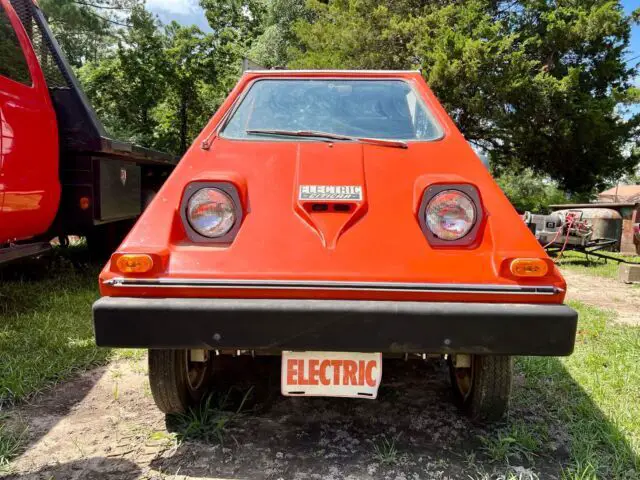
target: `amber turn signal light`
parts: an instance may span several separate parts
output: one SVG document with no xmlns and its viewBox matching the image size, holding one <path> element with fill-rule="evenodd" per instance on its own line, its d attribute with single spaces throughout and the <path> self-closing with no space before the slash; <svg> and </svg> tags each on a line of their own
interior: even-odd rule
<svg viewBox="0 0 640 480">
<path fill-rule="evenodd" d="M 510 265 L 510 270 L 513 275 L 519 277 L 544 277 L 548 272 L 548 265 L 543 259 L 531 258 L 521 258 L 519 259 L 514 259 Z"/>
<path fill-rule="evenodd" d="M 119 256 L 116 262 L 116 266 L 118 270 L 124 273 L 145 273 L 149 271 L 153 268 L 153 259 L 148 254 L 126 254 Z"/>
</svg>

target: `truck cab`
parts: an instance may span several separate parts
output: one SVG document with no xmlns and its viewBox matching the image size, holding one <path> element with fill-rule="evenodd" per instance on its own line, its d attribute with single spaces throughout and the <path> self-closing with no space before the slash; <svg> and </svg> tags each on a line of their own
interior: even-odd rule
<svg viewBox="0 0 640 480">
<path fill-rule="evenodd" d="M 52 34 L 43 13 L 33 0 L 0 0 L 0 263 L 48 249 L 51 238 L 72 235 L 86 236 L 97 253 L 107 254 L 114 250 L 178 162 L 175 157 L 111 138 L 92 108 L 59 45 Z"/>
</svg>

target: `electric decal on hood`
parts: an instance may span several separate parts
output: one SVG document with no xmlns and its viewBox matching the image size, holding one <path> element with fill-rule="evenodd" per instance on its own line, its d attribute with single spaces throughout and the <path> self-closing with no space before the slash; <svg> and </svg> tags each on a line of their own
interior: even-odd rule
<svg viewBox="0 0 640 480">
<path fill-rule="evenodd" d="M 359 201 L 363 200 L 362 186 L 346 186 L 324 185 L 301 185 L 299 192 L 299 200 L 336 200 Z"/>
</svg>

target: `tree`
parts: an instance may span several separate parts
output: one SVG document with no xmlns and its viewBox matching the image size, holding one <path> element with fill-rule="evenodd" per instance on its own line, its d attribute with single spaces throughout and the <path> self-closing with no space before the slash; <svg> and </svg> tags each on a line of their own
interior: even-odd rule
<svg viewBox="0 0 640 480">
<path fill-rule="evenodd" d="M 216 92 L 220 83 L 232 71 L 233 55 L 229 55 L 213 35 L 204 34 L 197 26 L 183 27 L 174 22 L 165 28 L 166 46 L 164 54 L 167 66 L 166 90 L 163 101 L 154 112 L 154 116 L 159 125 L 160 144 L 163 148 L 175 151 L 177 146 L 171 144 L 178 138 L 178 152 L 184 153 L 192 140 L 201 130 L 222 100 Z"/>
<path fill-rule="evenodd" d="M 624 117 L 615 110 L 620 103 L 634 101 L 631 80 L 638 71 L 625 66 L 624 55 L 629 43 L 631 18 L 625 16 L 619 2 L 602 0 L 526 0 L 500 1 L 480 0 L 429 2 L 417 0 L 332 0 L 327 3 L 311 0 L 308 4 L 313 13 L 313 20 L 299 20 L 292 26 L 298 43 L 293 44 L 291 66 L 305 68 L 353 68 L 394 69 L 419 68 L 467 139 L 488 151 L 496 168 L 528 168 L 557 180 L 561 187 L 571 192 L 590 192 L 630 171 L 639 161 L 637 151 L 627 146 L 638 143 L 640 132 L 640 115 Z"/>
<path fill-rule="evenodd" d="M 75 67 L 80 67 L 87 61 L 96 61 L 116 43 L 115 30 L 127 25 L 127 19 L 133 7 L 142 5 L 144 0 L 40 0 L 40 5 L 56 38 L 62 47 L 71 65 Z"/>
<path fill-rule="evenodd" d="M 262 34 L 264 18 L 267 8 L 265 0 L 200 0 L 201 5 L 205 12 L 209 24 L 222 45 L 229 44 L 237 46 L 240 51 L 246 50 L 258 35 Z"/>
<path fill-rule="evenodd" d="M 80 78 L 95 109 L 110 133 L 118 138 L 179 155 L 183 154 L 222 101 L 229 86 L 228 78 L 236 75 L 234 46 L 222 45 L 217 36 L 203 33 L 197 26 L 183 27 L 175 22 L 163 27 L 153 15 L 141 7 L 134 7 L 129 18 L 130 28 L 119 31 L 117 47 L 96 62 L 89 62 L 79 70 Z"/>
<path fill-rule="evenodd" d="M 295 23 L 303 20 L 309 22 L 313 20 L 313 11 L 308 8 L 304 0 L 272 0 L 267 7 L 263 22 L 264 30 L 251 45 L 248 56 L 259 64 L 267 68 L 286 67 L 289 62 L 292 48 L 297 45 L 297 39 L 293 29 Z"/>
<path fill-rule="evenodd" d="M 132 11 L 129 21 L 132 26 L 119 32 L 118 44 L 114 51 L 105 53 L 104 57 L 95 62 L 89 62 L 79 70 L 80 79 L 99 116 L 109 131 L 116 137 L 149 147 L 155 147 L 155 123 L 152 113 L 158 103 L 164 96 L 166 91 L 167 65 L 164 53 L 165 38 L 161 32 L 157 20 L 142 7 L 135 7 Z"/>
<path fill-rule="evenodd" d="M 550 213 L 549 205 L 567 203 L 568 199 L 564 192 L 559 189 L 556 183 L 548 179 L 535 174 L 531 169 L 526 169 L 522 171 L 505 171 L 500 177 L 496 179 L 498 184 L 514 206 L 519 212 Z"/>
</svg>

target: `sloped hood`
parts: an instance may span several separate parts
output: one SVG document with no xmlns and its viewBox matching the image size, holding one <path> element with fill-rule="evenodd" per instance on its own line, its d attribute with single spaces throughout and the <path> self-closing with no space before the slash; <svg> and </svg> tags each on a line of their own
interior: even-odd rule
<svg viewBox="0 0 640 480">
<path fill-rule="evenodd" d="M 488 299 L 481 293 L 470 296 L 471 301 L 528 301 L 560 303 L 564 296 L 565 282 L 549 260 L 550 272 L 545 278 L 514 279 L 504 267 L 510 258 L 547 258 L 544 252 L 468 145 L 458 138 L 412 143 L 405 149 L 351 142 L 289 141 L 233 141 L 217 138 L 208 151 L 194 147 L 186 156 L 122 245 L 118 252 L 144 252 L 157 254 L 164 264 L 153 276 L 165 279 L 201 279 L 247 282 L 313 282 L 327 286 L 331 282 L 454 285 L 553 286 L 554 293 L 543 297 L 497 296 Z M 428 242 L 418 220 L 418 209 L 426 188 L 432 184 L 473 184 L 479 192 L 484 213 L 477 243 L 466 247 L 433 247 Z M 230 245 L 195 244 L 188 240 L 178 207 L 187 184 L 195 181 L 230 182 L 237 188 L 244 215 L 236 237 Z M 199 296 L 242 296 L 247 294 L 247 288 L 201 289 L 188 294 Z M 122 276 L 108 265 L 102 275 L 104 294 L 126 295 L 126 289 L 111 289 L 109 281 Z M 313 292 L 288 290 L 284 296 L 341 297 L 345 295 L 327 287 Z M 441 294 L 413 292 L 400 294 L 401 299 L 451 299 L 457 294 L 446 291 Z M 251 296 L 282 296 L 278 288 L 262 292 L 252 291 Z M 398 298 L 398 292 L 375 293 L 374 298 Z M 346 298 L 373 298 L 364 290 Z M 149 291 L 145 295 L 168 295 L 165 289 Z"/>
</svg>

